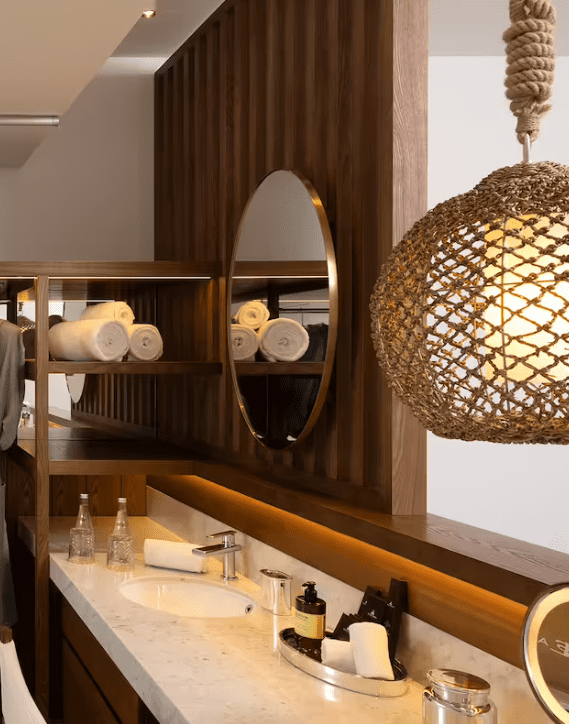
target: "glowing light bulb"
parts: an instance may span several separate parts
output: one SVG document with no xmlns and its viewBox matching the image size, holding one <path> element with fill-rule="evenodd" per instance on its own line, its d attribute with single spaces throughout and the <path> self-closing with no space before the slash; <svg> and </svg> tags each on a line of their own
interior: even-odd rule
<svg viewBox="0 0 569 724">
<path fill-rule="evenodd" d="M 487 305 L 483 313 L 485 325 L 483 343 L 486 348 L 487 361 L 485 367 L 486 379 L 523 382 L 529 379 L 532 384 L 547 384 L 569 378 L 569 230 L 566 225 L 569 220 L 560 214 L 543 217 L 533 214 L 510 219 L 487 226 L 484 275 L 487 281 L 482 293 Z"/>
</svg>

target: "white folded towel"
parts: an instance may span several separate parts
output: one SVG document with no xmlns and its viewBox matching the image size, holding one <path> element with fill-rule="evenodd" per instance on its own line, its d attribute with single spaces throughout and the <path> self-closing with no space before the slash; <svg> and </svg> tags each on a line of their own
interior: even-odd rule
<svg viewBox="0 0 569 724">
<path fill-rule="evenodd" d="M 48 336 L 49 351 L 55 359 L 77 361 L 100 361 L 109 362 L 122 360 L 128 350 L 129 343 L 126 328 L 121 322 L 109 319 L 87 319 L 83 320 L 64 322 L 55 325 L 49 329 Z"/>
<path fill-rule="evenodd" d="M 323 638 L 321 646 L 321 660 L 323 664 L 332 668 L 346 673 L 355 674 L 356 671 L 351 641 L 344 641 L 328 638 Z"/>
<path fill-rule="evenodd" d="M 131 360 L 151 362 L 157 360 L 162 356 L 163 350 L 163 341 L 159 331 L 155 326 L 148 324 L 133 324 L 126 327 L 129 338 L 129 345 L 128 358 Z"/>
<path fill-rule="evenodd" d="M 192 554 L 192 549 L 198 545 L 186 542 L 180 542 L 151 539 L 145 539 L 143 547 L 144 557 L 146 565 L 192 572 L 202 572 L 205 559 L 201 557 Z"/>
<path fill-rule="evenodd" d="M 269 320 L 270 313 L 267 307 L 260 301 L 250 301 L 241 306 L 234 316 L 235 321 L 239 324 L 256 330 Z"/>
<path fill-rule="evenodd" d="M 121 322 L 126 325 L 132 324 L 135 318 L 133 311 L 125 302 L 120 301 L 116 302 L 106 302 L 88 306 L 82 312 L 80 316 L 80 320 L 89 319 L 111 318 Z"/>
<path fill-rule="evenodd" d="M 351 624 L 348 628 L 357 674 L 364 677 L 391 680 L 395 678 L 389 656 L 387 632 L 384 626 L 377 623 L 364 621 Z"/>
<path fill-rule="evenodd" d="M 268 321 L 257 331 L 260 339 L 259 350 L 265 359 L 272 362 L 279 361 L 295 361 L 301 358 L 307 350 L 309 342 L 309 335 L 305 328 L 294 320 L 283 317 Z"/>
<path fill-rule="evenodd" d="M 254 357 L 259 345 L 259 338 L 256 332 L 252 328 L 239 324 L 231 324 L 231 347 L 233 359 L 239 361 L 248 361 Z"/>
</svg>

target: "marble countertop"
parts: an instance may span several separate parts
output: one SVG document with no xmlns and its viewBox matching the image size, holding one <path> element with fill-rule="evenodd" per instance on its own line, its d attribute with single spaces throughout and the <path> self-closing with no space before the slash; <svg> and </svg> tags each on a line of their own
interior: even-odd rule
<svg viewBox="0 0 569 724">
<path fill-rule="evenodd" d="M 67 559 L 68 531 L 75 519 L 52 519 L 50 563 L 51 578 L 157 719 L 163 724 L 288 724 L 292 722 L 316 724 L 353 724 L 421 724 L 421 685 L 411 680 L 408 693 L 398 698 L 379 698 L 347 691 L 318 680 L 297 669 L 281 657 L 277 650 L 278 632 L 292 625 L 291 618 L 274 616 L 260 608 L 246 616 L 228 619 L 201 619 L 176 616 L 141 606 L 126 599 L 118 590 L 124 580 L 150 575 L 165 576 L 169 571 L 145 566 L 142 559 L 142 543 L 145 537 L 181 540 L 156 523 L 142 517 L 130 519 L 138 553 L 135 571 L 128 573 L 112 572 L 105 567 L 104 540 L 110 521 L 95 519 L 98 543 L 95 563 L 87 566 L 72 564 Z M 184 574 L 219 580 L 220 561 L 209 558 L 206 574 Z M 20 528 L 29 545 L 33 547 L 33 535 L 29 521 L 23 521 Z M 235 585 L 257 595 L 258 586 L 244 578 Z"/>
</svg>

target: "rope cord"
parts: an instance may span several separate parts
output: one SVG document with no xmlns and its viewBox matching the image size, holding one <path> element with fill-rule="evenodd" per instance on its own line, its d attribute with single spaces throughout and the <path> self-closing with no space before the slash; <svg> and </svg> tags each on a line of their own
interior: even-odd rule
<svg viewBox="0 0 569 724">
<path fill-rule="evenodd" d="M 511 101 L 510 108 L 517 119 L 516 133 L 519 142 L 523 145 L 527 133 L 533 143 L 538 137 L 541 117 L 549 111 L 551 106 L 547 102 L 551 95 L 555 65 L 555 56 L 553 44 L 553 31 L 556 21 L 556 12 L 550 0 L 510 0 L 510 18 L 512 25 L 502 36 L 506 44 L 507 63 L 506 96 Z"/>
</svg>

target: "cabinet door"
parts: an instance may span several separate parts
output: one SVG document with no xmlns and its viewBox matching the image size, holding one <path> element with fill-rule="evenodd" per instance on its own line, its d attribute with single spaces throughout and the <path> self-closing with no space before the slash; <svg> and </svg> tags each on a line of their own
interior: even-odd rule
<svg viewBox="0 0 569 724">
<path fill-rule="evenodd" d="M 69 643 L 101 693 L 122 724 L 139 724 L 144 721 L 141 711 L 141 702 L 138 696 L 129 683 L 94 636 L 67 601 L 63 597 L 62 602 L 62 628 L 64 640 Z M 79 721 L 68 724 L 88 724 Z"/>
<path fill-rule="evenodd" d="M 115 716 L 84 667 L 67 642 L 63 640 L 62 656 L 63 670 L 63 708 L 64 724 L 122 724 Z"/>
</svg>

